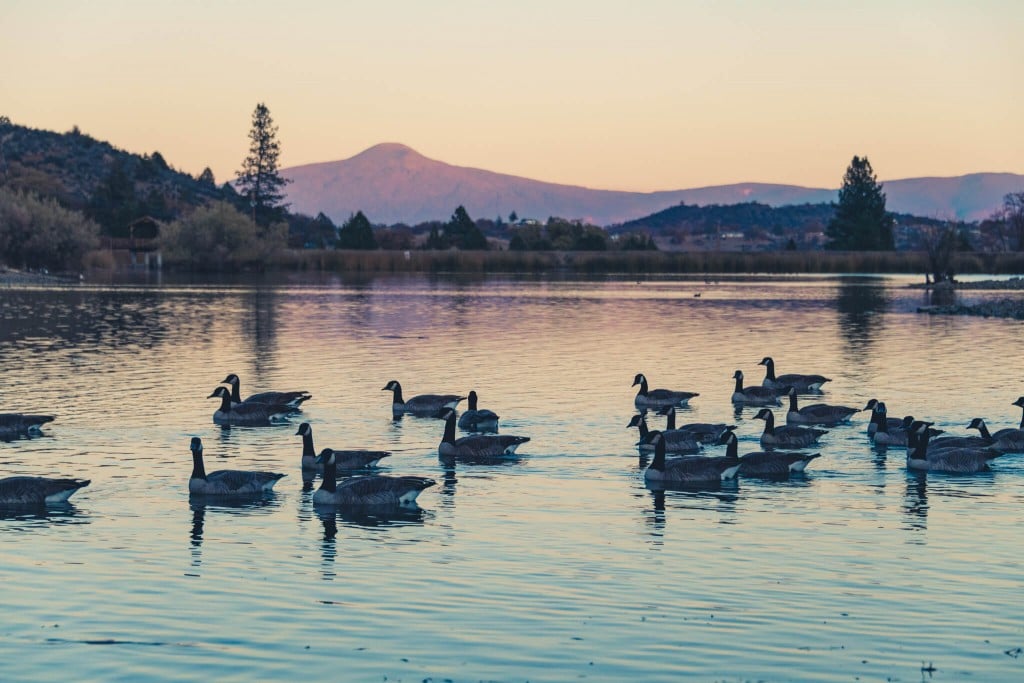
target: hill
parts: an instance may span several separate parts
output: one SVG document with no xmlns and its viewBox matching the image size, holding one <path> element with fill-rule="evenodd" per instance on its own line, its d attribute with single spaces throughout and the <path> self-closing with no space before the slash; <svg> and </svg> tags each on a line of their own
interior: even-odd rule
<svg viewBox="0 0 1024 683">
<path fill-rule="evenodd" d="M 544 219 L 550 216 L 576 218 L 600 225 L 623 223 L 677 205 L 723 205 L 755 202 L 771 206 L 829 203 L 837 198 L 837 190 L 776 184 L 746 183 L 647 193 L 592 189 L 578 186 L 548 183 L 486 170 L 456 166 L 428 158 L 403 144 L 387 143 L 372 147 L 348 159 L 286 168 L 281 174 L 293 181 L 286 190 L 293 209 L 312 215 L 322 211 L 338 223 L 360 209 L 375 223 L 413 223 L 447 218 L 457 205 L 464 205 L 473 218 L 507 217 L 513 210 L 520 217 Z M 940 218 L 978 220 L 988 216 L 1001 205 L 1004 194 L 1024 190 L 1024 174 L 983 173 L 951 178 L 919 178 L 884 182 L 890 211 Z"/>
</svg>

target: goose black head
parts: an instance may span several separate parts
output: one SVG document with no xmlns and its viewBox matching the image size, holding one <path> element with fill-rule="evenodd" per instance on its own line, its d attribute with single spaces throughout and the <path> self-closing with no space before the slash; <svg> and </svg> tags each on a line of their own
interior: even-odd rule
<svg viewBox="0 0 1024 683">
<path fill-rule="evenodd" d="M 438 418 L 444 420 L 452 420 L 456 417 L 456 412 L 450 408 L 443 408 L 437 415 Z"/>
<path fill-rule="evenodd" d="M 232 384 L 240 383 L 240 379 L 236 374 L 232 373 L 227 375 L 221 382 L 221 384 Z"/>
<path fill-rule="evenodd" d="M 754 419 L 759 419 L 764 420 L 773 419 L 773 413 L 769 409 L 765 408 L 761 408 L 758 413 L 754 417 Z"/>
<path fill-rule="evenodd" d="M 862 410 L 873 410 L 876 406 L 878 404 L 878 400 L 874 398 L 870 399 Z"/>
<path fill-rule="evenodd" d="M 192 437 L 190 444 L 190 450 L 194 453 L 198 452 L 201 453 L 203 449 L 201 438 L 197 437 Z"/>
<path fill-rule="evenodd" d="M 215 389 L 207 398 L 222 398 L 226 396 L 230 397 L 230 392 L 225 387 L 221 386 Z"/>
<path fill-rule="evenodd" d="M 719 438 L 718 445 L 725 445 L 737 439 L 735 433 L 730 429 L 726 429 Z M 731 428 L 734 429 L 735 427 Z"/>
<path fill-rule="evenodd" d="M 382 389 L 382 391 L 395 391 L 401 389 L 400 383 L 396 380 L 390 380 Z"/>
<path fill-rule="evenodd" d="M 760 365 L 767 366 L 774 363 L 772 357 L 766 356 L 757 364 Z"/>
<path fill-rule="evenodd" d="M 912 415 L 907 415 L 902 419 L 901 428 L 904 430 L 910 430 L 915 420 Z"/>
<path fill-rule="evenodd" d="M 733 376 L 734 379 L 743 379 L 744 376 L 742 371 L 740 370 L 736 370 Z"/>
<path fill-rule="evenodd" d="M 1014 402 L 1010 405 L 1013 405 L 1024 408 L 1024 396 L 1021 396 Z"/>
<path fill-rule="evenodd" d="M 316 460 L 316 464 L 329 464 L 335 460 L 335 455 L 333 449 L 329 448 L 324 448 L 319 455 Z"/>
<path fill-rule="evenodd" d="M 637 386 L 635 385 L 641 384 L 646 381 L 645 375 L 641 373 L 637 373 L 634 378 L 632 386 Z"/>
<path fill-rule="evenodd" d="M 641 414 L 637 414 L 632 417 L 630 421 L 627 425 L 627 429 L 637 427 L 645 420 L 644 416 Z"/>
<path fill-rule="evenodd" d="M 973 418 L 967 427 L 967 429 L 977 429 L 979 430 L 986 426 L 983 418 Z"/>
<path fill-rule="evenodd" d="M 878 401 L 873 411 L 882 414 L 887 415 L 887 406 L 884 402 Z"/>
<path fill-rule="evenodd" d="M 304 422 L 299 426 L 297 431 L 294 435 L 300 435 L 304 436 L 311 433 L 311 427 L 308 423 Z"/>
</svg>

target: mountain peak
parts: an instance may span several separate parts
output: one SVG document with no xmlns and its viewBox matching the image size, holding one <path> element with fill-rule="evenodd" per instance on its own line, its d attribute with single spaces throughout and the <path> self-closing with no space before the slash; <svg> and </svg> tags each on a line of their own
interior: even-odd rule
<svg viewBox="0 0 1024 683">
<path fill-rule="evenodd" d="M 412 148 L 401 143 L 393 142 L 383 142 L 370 147 L 356 155 L 356 157 L 366 156 L 402 156 L 407 155 L 422 156 Z"/>
</svg>

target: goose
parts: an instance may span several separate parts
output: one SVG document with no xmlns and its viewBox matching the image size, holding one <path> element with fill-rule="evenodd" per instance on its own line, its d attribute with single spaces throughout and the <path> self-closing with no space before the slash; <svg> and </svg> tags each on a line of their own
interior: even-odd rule
<svg viewBox="0 0 1024 683">
<path fill-rule="evenodd" d="M 1014 402 L 1011 404 L 1020 407 L 1024 410 L 1024 396 L 1021 396 Z M 1024 430 L 1024 414 L 1023 412 L 1019 428 Z"/>
<path fill-rule="evenodd" d="M 55 417 L 51 415 L 44 415 L 17 413 L 0 413 L 0 438 L 14 438 L 21 435 L 40 434 L 42 425 L 53 421 Z"/>
<path fill-rule="evenodd" d="M 730 431 L 725 433 L 720 437 L 719 444 L 727 445 L 727 457 L 735 458 L 739 457 L 740 467 L 739 473 L 744 475 L 757 476 L 782 476 L 794 473 L 802 473 L 811 461 L 819 457 L 821 453 L 807 454 L 778 451 L 757 451 L 746 453 L 742 457 L 738 456 L 738 441 L 736 435 Z"/>
<path fill-rule="evenodd" d="M 991 447 L 1004 452 L 1024 452 L 1024 430 L 1011 428 L 1000 430 L 994 434 L 990 433 L 985 422 L 982 418 L 973 418 L 967 429 L 977 429 L 982 439 L 986 441 Z"/>
<path fill-rule="evenodd" d="M 781 404 L 779 398 L 774 390 L 760 386 L 744 387 L 744 376 L 742 370 L 736 370 L 734 374 L 735 384 L 734 391 L 731 397 L 732 402 L 758 406 L 771 405 L 776 406 Z"/>
<path fill-rule="evenodd" d="M 728 430 L 735 429 L 735 425 L 727 425 L 723 423 L 689 423 L 676 427 L 676 406 L 669 406 L 659 410 L 659 415 L 667 416 L 665 433 L 677 430 L 689 433 L 696 441 L 704 443 L 717 443 L 722 434 Z"/>
<path fill-rule="evenodd" d="M 253 404 L 253 403 L 287 407 L 294 410 L 298 410 L 303 402 L 310 399 L 312 395 L 307 391 L 290 391 L 286 392 L 270 391 L 251 395 L 246 398 L 244 403 Z M 240 379 L 237 374 L 231 373 L 220 384 L 231 384 L 231 401 L 236 404 L 243 402 L 240 397 Z"/>
<path fill-rule="evenodd" d="M 787 424 L 810 424 L 833 425 L 848 421 L 854 414 L 859 413 L 860 409 L 843 406 L 820 403 L 799 407 L 796 388 L 791 386 L 788 391 L 790 403 L 786 418 Z"/>
<path fill-rule="evenodd" d="M 649 408 L 656 409 L 671 405 L 682 407 L 686 406 L 691 399 L 697 397 L 698 393 L 665 389 L 649 389 L 647 379 L 643 373 L 637 373 L 634 378 L 632 386 L 641 385 L 634 401 L 635 407 L 639 409 Z"/>
<path fill-rule="evenodd" d="M 876 424 L 878 430 L 870 437 L 875 444 L 880 445 L 908 446 L 911 435 L 910 428 L 914 421 L 913 416 L 905 416 L 896 428 L 890 428 L 890 419 L 885 416 L 886 410 L 884 402 L 879 402 L 875 408 L 881 416 Z"/>
<path fill-rule="evenodd" d="M 279 473 L 259 471 L 219 470 L 207 474 L 204 465 L 202 440 L 198 437 L 192 437 L 190 447 L 193 457 L 193 470 L 188 483 L 190 494 L 213 496 L 238 496 L 259 494 L 271 491 L 276 482 L 286 475 Z"/>
<path fill-rule="evenodd" d="M 868 436 L 872 437 L 878 429 L 881 420 L 887 420 L 887 424 L 890 432 L 899 429 L 905 422 L 897 418 L 888 418 L 886 406 L 875 398 L 870 399 L 862 410 L 867 411 L 871 411 L 871 417 L 867 429 Z M 881 410 L 878 409 L 880 402 L 882 406 Z"/>
<path fill-rule="evenodd" d="M 740 466 L 740 460 L 729 455 L 716 457 L 702 456 L 693 456 L 667 459 L 665 441 L 660 432 L 652 432 L 651 437 L 654 447 L 654 457 L 644 474 L 647 483 L 676 484 L 696 484 L 716 482 L 734 478 Z"/>
<path fill-rule="evenodd" d="M 667 452 L 677 455 L 689 455 L 699 453 L 701 447 L 693 434 L 679 430 L 666 430 L 659 432 L 649 431 L 644 414 L 636 414 L 627 425 L 627 428 L 638 427 L 640 438 L 638 444 L 638 448 L 641 453 L 652 452 L 655 448 L 652 440 L 653 434 L 660 434 Z"/>
<path fill-rule="evenodd" d="M 34 476 L 14 476 L 0 479 L 0 505 L 7 506 L 41 506 L 47 504 L 56 504 L 66 502 L 70 496 L 78 490 L 90 484 L 90 480 L 82 479 L 38 477 Z"/>
<path fill-rule="evenodd" d="M 409 476 L 393 476 L 373 475 L 356 477 L 337 481 L 337 461 L 333 451 L 327 447 L 316 460 L 323 467 L 324 473 L 320 486 L 312 495 L 313 504 L 322 505 L 373 506 L 392 506 L 413 505 L 421 491 L 435 485 L 435 481 L 428 478 Z"/>
<path fill-rule="evenodd" d="M 982 426 L 984 429 L 979 436 L 950 436 L 935 438 L 929 442 L 930 449 L 933 453 L 939 450 L 955 448 L 986 448 L 994 446 L 994 441 L 988 433 L 987 427 L 985 427 L 984 422 L 981 418 L 973 418 L 967 427 L 969 429 L 977 429 Z"/>
<path fill-rule="evenodd" d="M 231 394 L 225 387 L 221 386 L 216 388 L 208 398 L 221 398 L 221 406 L 213 413 L 213 422 L 219 425 L 232 426 L 264 426 L 287 419 L 292 410 L 284 406 L 278 406 L 256 403 L 246 403 L 232 404 Z"/>
<path fill-rule="evenodd" d="M 335 459 L 336 469 L 345 470 L 359 469 L 376 466 L 380 460 L 391 455 L 390 451 L 358 450 L 340 450 L 332 449 Z M 317 459 L 313 444 L 312 429 L 310 423 L 302 423 L 295 434 L 303 437 L 303 449 L 301 459 L 301 466 L 303 470 L 322 470 L 322 465 L 318 467 L 316 463 Z"/>
<path fill-rule="evenodd" d="M 763 387 L 775 389 L 782 389 L 791 385 L 800 393 L 816 392 L 821 390 L 821 385 L 832 380 L 820 375 L 799 374 L 795 373 L 787 374 L 776 377 L 774 361 L 771 356 L 766 356 L 758 364 L 766 366 L 766 375 L 762 382 Z"/>
<path fill-rule="evenodd" d="M 478 396 L 475 390 L 471 390 L 468 395 L 468 410 L 461 414 L 458 420 L 458 427 L 466 431 L 487 432 L 497 432 L 499 416 L 492 411 L 487 409 L 478 409 Z"/>
<path fill-rule="evenodd" d="M 445 408 L 438 417 L 446 421 L 443 437 L 438 447 L 439 456 L 446 457 L 460 457 L 481 458 L 507 456 L 514 455 L 517 448 L 522 444 L 530 441 L 530 437 L 506 435 L 486 434 L 478 434 L 455 439 L 456 413 L 452 408 Z"/>
<path fill-rule="evenodd" d="M 988 470 L 990 461 L 1002 455 L 1002 452 L 991 448 L 958 447 L 945 449 L 935 452 L 929 452 L 928 448 L 932 430 L 928 428 L 927 423 L 915 422 L 917 438 L 916 448 L 908 448 L 907 459 L 907 469 L 954 473 L 974 473 Z"/>
<path fill-rule="evenodd" d="M 423 416 L 436 416 L 438 412 L 446 408 L 454 409 L 460 401 L 467 397 L 456 395 L 446 395 L 426 394 L 414 396 L 407 400 L 403 400 L 402 388 L 398 380 L 390 380 L 381 391 L 393 391 L 392 411 L 395 416 L 405 413 Z"/>
<path fill-rule="evenodd" d="M 762 408 L 754 417 L 765 421 L 764 429 L 760 441 L 761 445 L 765 447 L 779 446 L 779 447 L 802 448 L 817 442 L 820 437 L 827 434 L 826 430 L 791 425 L 775 427 L 774 422 L 774 415 L 770 409 Z"/>
</svg>

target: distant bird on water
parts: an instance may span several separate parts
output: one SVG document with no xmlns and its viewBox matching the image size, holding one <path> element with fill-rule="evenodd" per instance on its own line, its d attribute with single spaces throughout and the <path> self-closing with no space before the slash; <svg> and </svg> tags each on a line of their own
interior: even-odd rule
<svg viewBox="0 0 1024 683">
<path fill-rule="evenodd" d="M 633 402 L 638 409 L 658 409 L 669 406 L 685 407 L 690 400 L 700 395 L 698 393 L 665 389 L 649 389 L 648 381 L 644 374 L 639 373 L 634 376 L 633 386 L 641 386 Z"/>
<path fill-rule="evenodd" d="M 71 495 L 79 489 L 89 485 L 91 480 L 67 478 L 53 478 L 29 476 L 15 476 L 0 479 L 0 505 L 9 506 L 41 506 L 47 504 L 65 503 Z"/>
<path fill-rule="evenodd" d="M 452 394 L 448 395 L 426 394 L 414 396 L 408 399 L 404 399 L 401 384 L 396 380 L 390 380 L 381 391 L 393 391 L 392 411 L 395 416 L 405 413 L 421 416 L 436 416 L 438 412 L 446 408 L 454 409 L 460 401 L 465 400 L 465 396 Z"/>
<path fill-rule="evenodd" d="M 294 410 L 298 410 L 303 402 L 312 398 L 311 392 L 305 391 L 289 391 L 285 392 L 275 391 L 262 392 L 248 396 L 243 402 L 240 396 L 240 379 L 237 374 L 231 373 L 221 383 L 231 385 L 231 399 L 233 403 L 264 404 L 276 406 L 285 406 Z"/>
<path fill-rule="evenodd" d="M 207 473 L 204 466 L 202 440 L 198 437 L 192 437 L 190 447 L 193 458 L 193 470 L 189 480 L 189 493 L 196 495 L 219 496 L 240 496 L 264 493 L 271 491 L 276 482 L 287 475 L 279 473 L 260 471 L 220 470 Z"/>
</svg>

